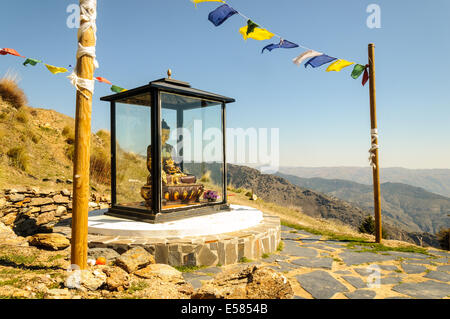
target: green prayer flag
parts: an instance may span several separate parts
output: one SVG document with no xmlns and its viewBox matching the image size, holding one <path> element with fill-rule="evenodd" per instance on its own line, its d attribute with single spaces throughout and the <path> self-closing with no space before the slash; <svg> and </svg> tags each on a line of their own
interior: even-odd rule
<svg viewBox="0 0 450 319">
<path fill-rule="evenodd" d="M 247 22 L 247 27 L 248 25 L 247 31 L 247 35 L 248 35 L 252 32 L 253 32 L 255 28 L 260 27 L 259 25 L 255 23 L 251 20 L 249 19 Z"/>
<path fill-rule="evenodd" d="M 364 71 L 366 67 L 362 65 L 358 64 L 356 64 L 353 70 L 351 76 L 353 77 L 351 78 L 357 79 Z"/>
<path fill-rule="evenodd" d="M 125 91 L 125 89 L 114 85 L 111 86 L 111 91 L 118 93 L 123 92 L 121 91 Z"/>
<path fill-rule="evenodd" d="M 42 61 L 30 58 L 27 58 L 25 62 L 22 64 L 25 66 L 28 64 L 33 65 L 31 66 L 35 66 L 38 63 L 42 63 Z"/>
</svg>

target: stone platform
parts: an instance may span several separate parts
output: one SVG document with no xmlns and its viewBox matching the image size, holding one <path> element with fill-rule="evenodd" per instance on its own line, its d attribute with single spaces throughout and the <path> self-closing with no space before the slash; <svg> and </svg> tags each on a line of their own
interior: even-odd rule
<svg viewBox="0 0 450 319">
<path fill-rule="evenodd" d="M 251 207 L 231 205 L 232 211 L 205 216 L 194 217 L 178 221 L 156 224 L 143 223 L 104 215 L 106 209 L 89 212 L 88 244 L 90 248 L 110 248 L 122 253 L 136 246 L 142 246 L 154 256 L 157 263 L 163 263 L 175 266 L 207 266 L 224 265 L 236 263 L 244 259 L 259 259 L 264 254 L 268 254 L 276 251 L 281 239 L 281 232 L 280 221 L 278 217 L 265 214 Z"/>
</svg>

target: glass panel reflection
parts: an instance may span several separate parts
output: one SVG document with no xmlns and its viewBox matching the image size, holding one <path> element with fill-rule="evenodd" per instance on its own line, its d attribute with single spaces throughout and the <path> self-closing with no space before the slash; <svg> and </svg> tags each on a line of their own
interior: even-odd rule
<svg viewBox="0 0 450 319">
<path fill-rule="evenodd" d="M 141 187 L 147 184 L 151 185 L 151 179 L 148 179 L 149 171 L 147 165 L 147 147 L 150 143 L 151 139 L 151 107 L 122 103 L 116 103 L 116 205 L 151 210 L 146 206 L 141 194 Z M 145 96 L 140 96 L 141 101 L 145 101 Z M 142 102 L 141 105 L 147 104 L 146 102 Z"/>
<path fill-rule="evenodd" d="M 162 210 L 193 206 L 214 202 L 223 202 L 223 141 L 222 118 L 222 104 L 205 100 L 168 93 L 161 93 L 161 122 L 162 194 Z"/>
</svg>

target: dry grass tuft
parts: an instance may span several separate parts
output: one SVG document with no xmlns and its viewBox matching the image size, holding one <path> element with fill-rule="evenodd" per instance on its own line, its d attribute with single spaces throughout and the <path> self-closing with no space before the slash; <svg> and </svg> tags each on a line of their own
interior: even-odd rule
<svg viewBox="0 0 450 319">
<path fill-rule="evenodd" d="M 75 132 L 73 127 L 68 125 L 63 128 L 62 133 L 63 136 L 66 137 L 66 143 L 70 145 L 74 144 L 75 140 Z"/>
<path fill-rule="evenodd" d="M 7 152 L 11 165 L 20 169 L 26 172 L 29 168 L 29 163 L 30 159 L 29 156 L 26 151 L 25 147 L 21 146 L 17 146 L 19 147 L 14 147 L 12 148 Z"/>
<path fill-rule="evenodd" d="M 29 115 L 28 111 L 25 106 L 23 106 L 15 112 L 14 117 L 16 121 L 21 123 L 26 124 L 29 122 Z"/>
<path fill-rule="evenodd" d="M 10 103 L 14 108 L 19 109 L 27 105 L 27 98 L 24 92 L 17 84 L 17 76 L 12 75 L 8 74 L 0 80 L 0 97 L 6 102 Z"/>
<path fill-rule="evenodd" d="M 111 180 L 110 176 L 111 172 L 111 168 L 110 153 L 104 148 L 97 147 L 91 152 L 90 161 L 90 175 L 92 179 L 98 183 L 103 184 L 109 184 Z"/>
</svg>

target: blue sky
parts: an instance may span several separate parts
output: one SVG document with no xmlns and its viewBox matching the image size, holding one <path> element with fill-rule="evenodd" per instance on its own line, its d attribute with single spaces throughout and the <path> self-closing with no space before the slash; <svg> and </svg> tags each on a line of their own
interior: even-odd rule
<svg viewBox="0 0 450 319">
<path fill-rule="evenodd" d="M 261 48 L 277 41 L 276 37 L 268 41 L 243 40 L 238 31 L 247 22 L 235 15 L 219 27 L 214 27 L 207 19 L 208 13 L 217 7 L 220 3 L 202 3 L 196 9 L 190 1 L 134 0 L 125 2 L 117 0 L 98 0 L 98 32 L 97 55 L 101 67 L 95 73 L 124 88 L 132 88 L 164 76 L 168 68 L 172 69 L 174 78 L 190 82 L 192 86 L 236 98 L 237 102 L 228 106 L 227 127 L 280 128 L 280 165 L 299 166 L 367 166 L 370 144 L 369 89 L 350 77 L 351 67 L 338 73 L 295 66 L 291 61 L 302 49 L 281 49 L 261 54 Z M 447 0 L 419 1 L 395 0 L 372 1 L 352 0 L 345 1 L 251 0 L 244 1 L 230 0 L 229 4 L 264 27 L 288 40 L 333 56 L 363 64 L 367 63 L 367 43 L 376 43 L 378 122 L 380 134 L 380 162 L 382 167 L 433 168 L 450 168 L 450 80 L 448 76 L 450 44 L 450 4 Z M 77 1 L 48 0 L 42 1 L 14 0 L 0 11 L 0 47 L 13 48 L 28 57 L 40 59 L 49 64 L 66 67 L 75 63 L 76 30 L 66 27 L 68 5 Z M 31 106 L 51 109 L 73 116 L 75 111 L 75 92 L 64 75 L 52 75 L 42 65 L 22 67 L 20 57 L 0 56 L 0 76 L 8 71 L 17 72 L 21 79 L 20 86 L 26 91 Z M 108 103 L 99 101 L 100 97 L 111 93 L 108 85 L 97 84 L 94 98 L 92 121 L 94 131 L 109 126 Z M 381 29 L 369 29 L 366 25 L 367 5 L 377 3 L 381 9 Z"/>
</svg>

